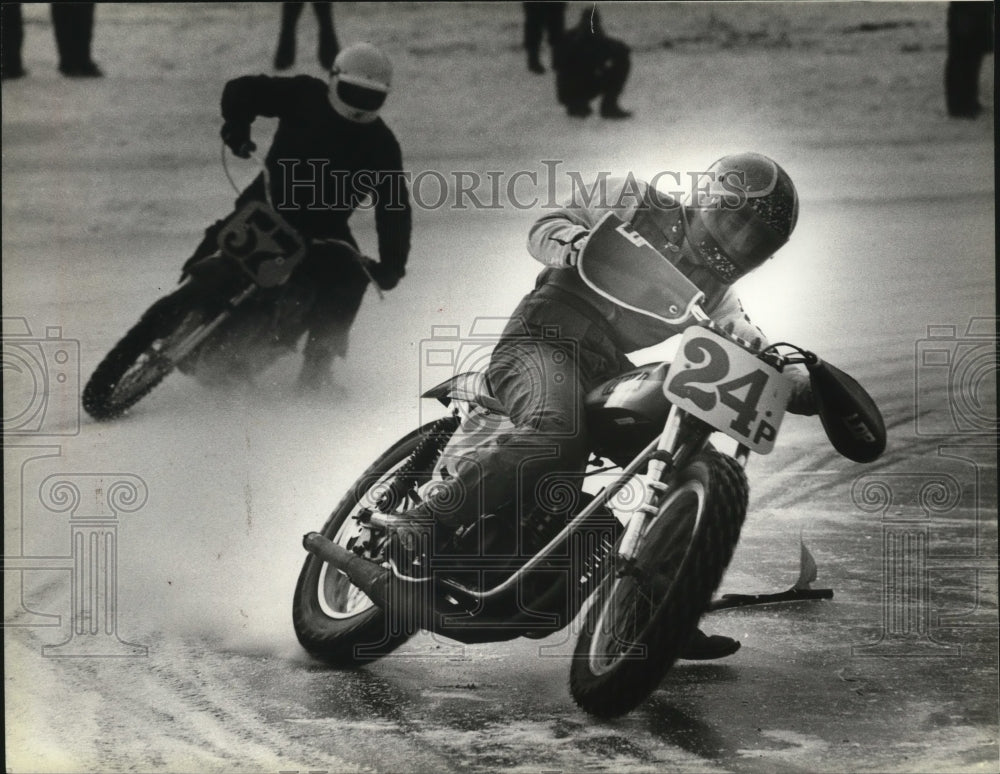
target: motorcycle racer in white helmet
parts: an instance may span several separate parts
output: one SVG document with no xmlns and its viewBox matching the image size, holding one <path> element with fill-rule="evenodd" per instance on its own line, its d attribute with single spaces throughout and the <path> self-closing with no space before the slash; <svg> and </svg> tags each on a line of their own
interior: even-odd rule
<svg viewBox="0 0 1000 774">
<path fill-rule="evenodd" d="M 333 359 L 347 357 L 349 332 L 368 284 L 374 281 L 382 291 L 392 289 L 405 274 L 412 226 L 410 199 L 398 140 L 378 114 L 390 89 L 393 68 L 387 57 L 369 42 L 344 47 L 335 60 L 328 80 L 305 75 L 290 76 L 246 75 L 227 81 L 221 97 L 222 139 L 236 156 L 247 159 L 256 149 L 250 129 L 257 116 L 276 118 L 279 123 L 263 163 L 266 169 L 238 196 L 233 212 L 211 225 L 185 267 L 185 274 L 218 250 L 218 236 L 243 207 L 266 202 L 309 245 L 306 257 L 290 279 L 316 295 L 307 313 L 308 334 L 302 347 L 303 363 L 298 385 L 304 390 L 321 390 L 330 386 Z M 371 201 L 378 241 L 378 261 L 367 258 L 359 261 L 329 243 L 336 239 L 358 248 L 347 221 L 363 201 Z"/>
<path fill-rule="evenodd" d="M 330 75 L 329 99 L 336 112 L 347 119 L 360 123 L 369 123 L 375 120 L 391 88 L 392 72 L 391 62 L 381 51 L 371 44 L 363 42 L 349 46 L 339 53 L 334 62 Z"/>
</svg>

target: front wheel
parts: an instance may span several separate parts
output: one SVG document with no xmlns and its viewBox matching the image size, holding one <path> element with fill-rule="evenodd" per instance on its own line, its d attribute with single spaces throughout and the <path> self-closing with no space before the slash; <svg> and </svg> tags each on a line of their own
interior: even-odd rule
<svg viewBox="0 0 1000 774">
<path fill-rule="evenodd" d="M 151 391 L 172 371 L 183 354 L 179 354 L 178 349 L 183 345 L 190 346 L 192 337 L 205 322 L 203 314 L 192 303 L 185 289 L 181 289 L 155 303 L 112 349 L 95 369 L 82 394 L 83 408 L 96 420 L 106 420 L 119 417 Z"/>
<path fill-rule="evenodd" d="M 410 632 L 393 624 L 399 620 L 379 608 L 342 573 L 312 553 L 306 557 L 295 588 L 293 604 L 293 624 L 299 642 L 312 655 L 335 667 L 352 667 L 372 661 L 393 651 L 409 638 Z M 428 480 L 441 449 L 458 425 L 457 417 L 450 417 L 423 426 L 398 441 L 374 462 L 343 498 L 320 531 L 324 537 L 369 559 L 382 562 L 384 543 L 366 524 L 364 512 L 402 513 L 416 504 L 416 487 Z"/>
<path fill-rule="evenodd" d="M 651 694 L 676 659 L 710 603 L 736 547 L 747 507 L 748 487 L 744 471 L 733 459 L 709 448 L 678 473 L 665 500 L 643 537 L 634 567 L 609 575 L 595 593 L 584 622 L 571 665 L 570 687 L 574 700 L 586 711 L 601 717 L 613 717 L 629 712 Z"/>
</svg>

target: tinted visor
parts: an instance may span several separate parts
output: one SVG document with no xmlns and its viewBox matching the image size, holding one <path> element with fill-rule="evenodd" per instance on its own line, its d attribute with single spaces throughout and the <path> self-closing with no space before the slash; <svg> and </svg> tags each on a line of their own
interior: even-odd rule
<svg viewBox="0 0 1000 774">
<path fill-rule="evenodd" d="M 758 218 L 752 208 L 729 209 L 718 207 L 709 209 L 685 209 L 688 241 L 711 270 L 724 282 L 731 283 L 763 263 L 775 253 L 787 240 Z"/>
<path fill-rule="evenodd" d="M 367 111 L 376 111 L 381 108 L 387 96 L 386 92 L 338 80 L 336 87 L 336 93 L 339 99 L 351 108 Z"/>
</svg>

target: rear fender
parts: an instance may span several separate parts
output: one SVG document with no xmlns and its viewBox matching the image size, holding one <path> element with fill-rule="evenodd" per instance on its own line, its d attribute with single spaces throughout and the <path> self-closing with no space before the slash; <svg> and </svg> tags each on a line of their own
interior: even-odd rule
<svg viewBox="0 0 1000 774">
<path fill-rule="evenodd" d="M 490 392 L 485 373 L 481 372 L 466 372 L 452 377 L 423 393 L 420 397 L 436 399 L 447 407 L 453 400 L 459 400 L 480 406 L 492 412 L 506 414 L 504 407 Z"/>
</svg>

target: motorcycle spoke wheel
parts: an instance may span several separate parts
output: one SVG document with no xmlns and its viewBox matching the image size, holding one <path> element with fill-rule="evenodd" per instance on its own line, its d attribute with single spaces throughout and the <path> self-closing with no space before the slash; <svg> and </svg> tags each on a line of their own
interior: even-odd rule
<svg viewBox="0 0 1000 774">
<path fill-rule="evenodd" d="M 151 389 L 165 377 L 174 366 L 160 354 L 159 348 L 154 345 L 142 355 L 136 361 L 114 386 L 108 398 L 108 404 L 112 409 L 122 406 L 128 406 Z"/>
<path fill-rule="evenodd" d="M 651 694 L 682 651 L 711 600 L 734 551 L 746 512 L 749 491 L 743 469 L 732 459 L 709 448 L 674 476 L 673 488 L 642 536 L 635 559 L 599 585 L 584 618 L 571 666 L 570 687 L 574 699 L 585 710 L 599 717 L 614 717 L 630 711 Z"/>
<path fill-rule="evenodd" d="M 176 351 L 202 324 L 202 315 L 194 310 L 178 315 L 175 310 L 170 309 L 171 296 L 156 303 L 169 312 L 165 317 L 174 319 L 172 324 L 149 312 L 123 337 L 99 364 L 84 389 L 82 399 L 84 409 L 96 420 L 105 420 L 119 417 L 155 388 L 174 368 L 183 354 Z"/>
<path fill-rule="evenodd" d="M 591 670 L 596 676 L 612 671 L 622 660 L 647 658 L 646 648 L 642 643 L 643 636 L 652 622 L 658 607 L 657 601 L 668 595 L 686 555 L 691 547 L 691 537 L 704 511 L 704 487 L 698 482 L 690 482 L 673 492 L 647 533 L 646 546 L 653 545 L 662 549 L 649 571 L 643 570 L 641 556 L 638 568 L 622 577 L 612 579 L 613 584 L 600 613 L 588 656 Z"/>
<path fill-rule="evenodd" d="M 350 515 L 343 522 L 331 541 L 353 551 L 359 546 L 364 547 L 360 554 L 378 561 L 385 540 L 376 535 L 360 518 L 365 511 L 373 511 L 381 499 L 381 495 L 404 463 L 400 463 L 387 473 L 371 487 L 367 488 Z M 344 573 L 323 562 L 318 581 L 318 603 L 324 614 L 335 619 L 347 619 L 370 610 L 374 605 L 365 593 L 353 585 Z M 402 513 L 416 500 L 411 488 L 412 494 L 404 499 L 394 499 L 392 508 L 379 512 Z"/>
<path fill-rule="evenodd" d="M 313 655 L 336 667 L 351 667 L 370 662 L 392 651 L 408 639 L 409 634 L 394 627 L 391 616 L 377 606 L 341 572 L 310 553 L 306 558 L 299 576 L 293 599 L 293 622 L 300 644 Z M 423 455 L 417 452 L 429 435 L 436 433 L 442 437 L 450 437 L 457 425 L 457 421 L 445 425 L 429 424 L 403 438 L 382 455 L 354 485 L 333 512 L 320 532 L 331 541 L 364 557 L 380 563 L 384 560 L 385 536 L 368 522 L 366 515 L 373 512 L 402 513 L 417 503 L 416 486 L 429 479 L 437 454 Z M 405 487 L 391 486 L 399 475 L 408 479 Z"/>
</svg>

